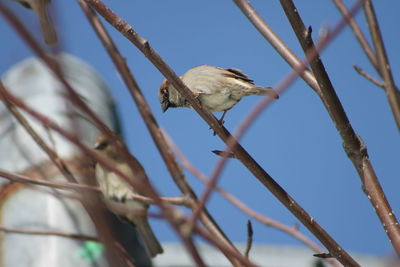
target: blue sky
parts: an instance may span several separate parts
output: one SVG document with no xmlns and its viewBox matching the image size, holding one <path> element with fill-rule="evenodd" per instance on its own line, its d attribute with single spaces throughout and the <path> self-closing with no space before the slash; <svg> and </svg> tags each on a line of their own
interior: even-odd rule
<svg viewBox="0 0 400 267">
<path fill-rule="evenodd" d="M 391 256 L 392 249 L 384 231 L 368 200 L 362 191 L 360 180 L 352 164 L 343 151 L 340 137 L 318 97 L 302 80 L 298 80 L 261 115 L 242 140 L 242 144 L 255 159 L 348 251 Z M 259 85 L 276 86 L 290 72 L 290 68 L 248 21 L 231 1 L 105 1 L 107 5 L 135 28 L 179 75 L 191 67 L 204 64 L 241 69 Z M 357 74 L 351 66 L 355 64 L 377 77 L 350 30 L 346 28 L 329 46 L 321 56 L 353 127 L 366 143 L 371 161 L 395 213 L 400 210 L 398 162 L 399 136 L 384 92 Z M 156 187 L 166 196 L 179 195 L 124 85 L 75 1 L 53 1 L 56 20 L 63 50 L 84 60 L 96 68 L 109 87 L 117 103 L 127 144 L 143 164 Z M 164 78 L 129 41 L 108 27 L 141 87 L 160 125 L 166 130 L 195 166 L 207 175 L 211 173 L 218 158 L 209 151 L 224 148 L 222 141 L 214 136 L 195 111 L 188 109 L 171 109 L 163 115 L 157 97 L 157 89 Z M 232 160 L 222 174 L 220 185 L 266 216 L 290 225 L 298 222 L 239 162 Z M 399 71 L 398 49 L 400 44 L 397 32 L 399 2 L 374 1 L 395 79 Z M 245 242 L 247 217 L 215 193 L 208 208 L 232 240 L 236 242 Z M 278 1 L 252 1 L 253 5 L 274 30 L 296 54 L 301 56 L 302 52 Z M 332 1 L 295 1 L 306 25 L 312 25 L 315 37 L 321 27 L 333 25 L 341 18 Z M 1 18 L 0 29 L 3 39 L 0 51 L 0 74 L 16 63 L 32 54 Z M 287 235 L 253 221 L 256 243 L 300 245 L 298 241 Z M 225 126 L 232 132 L 260 98 L 248 96 L 227 114 Z M 155 230 L 162 241 L 177 241 L 176 237 L 164 222 L 153 221 Z M 12 3 L 11 7 L 22 15 L 25 21 L 39 36 L 40 30 L 36 18 L 29 12 Z M 187 178 L 199 193 L 204 187 L 186 171 Z M 364 17 L 360 13 L 357 18 L 366 34 Z M 309 236 L 309 232 L 301 225 L 300 230 Z"/>
</svg>

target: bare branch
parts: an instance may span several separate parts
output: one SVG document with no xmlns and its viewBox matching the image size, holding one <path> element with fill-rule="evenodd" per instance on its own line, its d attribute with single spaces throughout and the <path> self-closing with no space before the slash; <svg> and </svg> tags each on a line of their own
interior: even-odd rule
<svg viewBox="0 0 400 267">
<path fill-rule="evenodd" d="M 373 77 L 369 74 L 367 73 L 362 69 L 356 65 L 353 65 L 353 67 L 356 71 L 359 74 L 377 86 L 383 89 L 385 89 L 385 86 L 383 82 L 379 81 Z"/>
<path fill-rule="evenodd" d="M 85 235 L 77 234 L 73 234 L 55 231 L 51 231 L 31 230 L 12 228 L 3 226 L 0 226 L 0 231 L 7 233 L 13 233 L 29 235 L 48 236 L 55 236 L 74 239 L 84 241 L 90 241 L 101 242 L 100 238 Z M 123 256 L 126 264 L 128 265 L 126 266 L 134 267 L 135 265 L 129 255 L 125 250 L 121 244 L 117 242 L 115 242 L 114 246 L 118 249 Z"/>
<path fill-rule="evenodd" d="M 368 24 L 372 39 L 376 52 L 378 60 L 378 68 L 384 81 L 386 94 L 395 120 L 398 128 L 400 131 L 400 101 L 399 92 L 396 87 L 392 73 L 391 68 L 384 45 L 383 40 L 373 5 L 370 0 L 365 0 L 364 8 L 365 14 Z M 400 236 L 398 236 L 397 239 L 396 244 L 392 244 L 397 247 L 397 251 L 400 256 Z M 400 229 L 398 233 L 400 235 Z"/>
<path fill-rule="evenodd" d="M 0 176 L 7 179 L 12 180 L 10 181 L 26 184 L 31 184 L 51 187 L 54 188 L 72 190 L 88 190 L 93 191 L 97 193 L 101 192 L 99 188 L 97 187 L 81 184 L 75 183 L 57 182 L 40 179 L 36 179 L 21 175 L 5 171 L 0 169 Z M 184 196 L 179 197 L 159 197 L 165 204 L 177 205 L 190 207 L 190 201 Z M 149 204 L 155 204 L 155 201 L 153 199 L 137 194 L 133 194 L 132 197 L 135 200 L 141 201 L 141 202 Z"/>
<path fill-rule="evenodd" d="M 312 256 L 320 258 L 325 259 L 333 258 L 333 256 L 329 253 L 322 253 L 318 254 L 315 254 Z"/>
<path fill-rule="evenodd" d="M 0 98 L 8 109 L 18 121 L 20 124 L 28 133 L 38 145 L 47 155 L 49 158 L 68 181 L 77 183 L 77 180 L 69 170 L 61 158 L 57 154 L 56 152 L 49 147 L 46 143 L 33 128 L 30 124 L 25 118 L 12 103 L 8 101 L 6 97 L 2 94 L 3 90 L 0 90 Z M 3 88 L 3 84 L 0 80 L 0 87 Z"/>
<path fill-rule="evenodd" d="M 234 153 L 230 152 L 222 151 L 218 150 L 215 150 L 211 151 L 211 152 L 221 157 L 231 158 L 235 158 L 235 157 Z"/>
<path fill-rule="evenodd" d="M 231 144 L 231 140 L 235 140 L 225 128 L 219 124 L 215 117 L 213 116 L 197 102 L 192 93 L 172 70 L 151 47 L 149 43 L 142 37 L 128 24 L 109 9 L 99 0 L 84 0 L 128 39 L 149 59 L 190 104 L 228 146 L 228 149 Z M 346 253 L 306 211 L 281 187 L 275 182 L 272 178 L 247 152 L 241 145 L 237 144 L 233 146 L 232 150 L 237 157 L 254 175 L 266 187 L 311 231 L 314 233 L 321 242 L 332 250 L 336 250 L 335 254 L 343 262 L 352 261 L 351 257 Z"/>
<path fill-rule="evenodd" d="M 96 237 L 89 236 L 80 234 L 72 234 L 61 232 L 55 231 L 33 230 L 19 229 L 2 226 L 0 226 L 0 231 L 8 233 L 15 233 L 31 235 L 52 236 L 56 236 L 75 239 L 79 240 L 88 241 L 93 241 L 100 242 L 100 240 Z"/>
<path fill-rule="evenodd" d="M 376 55 L 374 51 L 372 49 L 365 37 L 360 28 L 353 17 L 349 12 L 344 4 L 342 0 L 332 0 L 336 6 L 338 10 L 342 13 L 342 15 L 346 20 L 352 31 L 371 63 L 378 72 L 379 73 L 381 73 L 379 67 L 378 69 L 378 64 Z"/>
<path fill-rule="evenodd" d="M 191 198 L 193 202 L 197 202 L 197 197 L 194 191 L 186 180 L 173 155 L 169 152 L 170 149 L 148 104 L 142 93 L 140 88 L 133 75 L 128 67 L 124 58 L 120 53 L 117 47 L 101 22 L 96 15 L 83 0 L 78 0 L 80 5 L 107 52 L 112 60 L 116 68 L 119 72 L 137 106 L 139 112 L 146 125 L 146 126 L 170 173 L 175 183 L 183 194 Z M 205 208 L 203 211 L 205 215 L 200 218 L 203 223 L 212 233 L 220 238 L 229 246 L 236 250 L 237 250 L 216 222 L 208 211 Z"/>
<path fill-rule="evenodd" d="M 15 182 L 26 184 L 30 184 L 46 186 L 54 188 L 62 189 L 75 190 L 90 190 L 96 192 L 100 192 L 99 188 L 92 186 L 82 184 L 74 183 L 61 182 L 61 181 L 57 182 L 46 180 L 40 179 L 36 179 L 25 176 L 22 175 L 9 172 L 0 169 L 0 176 Z"/>
<path fill-rule="evenodd" d="M 303 68 L 304 64 L 286 45 L 273 31 L 269 25 L 265 22 L 251 5 L 248 0 L 233 0 L 233 1 L 250 21 L 254 26 L 260 33 L 274 48 L 291 67 L 295 70 L 299 70 Z M 302 77 L 305 82 L 318 93 L 321 92 L 313 74 L 307 69 L 303 71 L 299 71 L 298 75 Z"/>
<path fill-rule="evenodd" d="M 288 226 L 281 223 L 277 221 L 267 217 L 255 211 L 248 206 L 233 195 L 228 192 L 217 185 L 214 189 L 240 210 L 249 216 L 267 226 L 275 228 L 297 239 L 305 245 L 319 254 L 325 252 L 316 244 L 310 239 L 301 233 L 297 224 L 293 226 Z M 167 134 L 164 132 L 165 135 L 172 149 L 177 156 L 180 160 L 185 168 L 189 170 L 195 177 L 205 184 L 209 181 L 208 177 L 195 168 L 187 158 Z M 334 266 L 339 267 L 338 261 L 332 259 L 327 261 Z"/>
<path fill-rule="evenodd" d="M 319 55 L 310 62 L 311 68 L 319 84 L 322 91 L 321 99 L 325 106 L 343 140 L 344 149 L 358 172 L 364 186 L 367 195 L 370 200 L 373 207 L 378 207 L 375 210 L 386 230 L 392 243 L 399 241 L 399 248 L 394 244 L 398 254 L 400 255 L 400 229 L 396 218 L 393 214 L 390 206 L 381 187 L 375 172 L 369 159 L 366 146 L 355 132 L 351 125 L 342 105 L 335 91 Z M 280 2 L 305 53 L 309 53 L 309 51 L 318 51 L 314 45 L 310 35 L 305 34 L 307 31 L 304 25 L 296 7 L 291 0 L 281 0 Z M 331 251 L 328 247 L 329 252 L 337 259 L 343 263 L 338 256 L 339 251 L 335 249 Z M 358 266 L 358 264 L 352 259 L 345 265 Z M 355 8 L 349 13 L 354 14 Z M 360 1 L 356 6 L 360 6 Z"/>
<path fill-rule="evenodd" d="M 232 250 L 232 248 L 228 247 L 224 244 L 218 239 L 216 237 L 205 231 L 200 227 L 196 225 L 194 225 L 194 231 L 205 240 L 210 243 L 214 245 L 214 244 L 222 251 L 226 254 L 234 256 L 241 264 L 244 264 L 241 266 L 249 266 L 256 267 L 256 265 L 250 261 L 249 260 L 248 258 L 241 254 L 236 252 L 237 251 Z"/>
<path fill-rule="evenodd" d="M 26 105 L 25 103 L 8 92 L 5 88 L 0 86 L 1 94 L 14 104 L 25 111 L 46 126 L 54 130 L 71 142 L 84 152 L 86 154 L 93 158 L 98 162 L 118 175 L 132 186 L 139 191 L 148 193 L 158 206 L 160 206 L 165 216 L 174 228 L 183 241 L 190 254 L 193 255 L 194 261 L 200 264 L 202 261 L 193 243 L 191 237 L 184 236 L 179 226 L 176 221 L 175 214 L 173 210 L 162 202 L 158 194 L 151 185 L 148 179 L 145 179 L 146 183 L 144 183 L 142 179 L 140 182 L 135 179 L 131 179 L 102 157 L 95 152 L 88 148 L 80 142 L 78 137 L 67 132 L 60 127 L 50 119 L 40 114 Z M 135 173 L 140 172 L 137 168 L 141 169 L 137 161 L 135 165 Z M 142 174 L 136 177 L 141 177 L 146 173 L 140 173 Z M 0 12 L 2 8 L 0 3 Z"/>
</svg>

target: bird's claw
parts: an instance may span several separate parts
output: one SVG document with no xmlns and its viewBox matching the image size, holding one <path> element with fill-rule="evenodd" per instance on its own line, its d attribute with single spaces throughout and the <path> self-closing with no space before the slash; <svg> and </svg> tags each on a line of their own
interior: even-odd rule
<svg viewBox="0 0 400 267">
<path fill-rule="evenodd" d="M 222 125 L 226 122 L 221 118 L 222 119 L 218 120 L 217 121 L 220 126 L 224 126 Z M 213 136 L 217 135 L 216 134 L 215 130 L 214 132 L 213 130 Z M 209 129 L 212 129 L 212 127 L 209 127 Z"/>
</svg>

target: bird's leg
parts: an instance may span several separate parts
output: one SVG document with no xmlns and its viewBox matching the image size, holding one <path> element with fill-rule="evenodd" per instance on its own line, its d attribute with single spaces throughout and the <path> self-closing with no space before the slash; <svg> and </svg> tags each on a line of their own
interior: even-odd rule
<svg viewBox="0 0 400 267">
<path fill-rule="evenodd" d="M 218 120 L 217 120 L 220 126 L 221 126 L 223 125 L 225 121 L 223 120 L 227 112 L 227 110 L 225 110 L 222 115 L 220 119 Z M 213 133 L 214 137 L 216 134 L 216 133 L 214 130 Z M 210 128 L 211 130 L 211 127 Z"/>
<path fill-rule="evenodd" d="M 223 120 L 227 112 L 227 110 L 225 110 L 222 115 L 220 119 L 219 118 L 218 123 L 222 126 L 223 125 L 225 121 Z"/>
</svg>

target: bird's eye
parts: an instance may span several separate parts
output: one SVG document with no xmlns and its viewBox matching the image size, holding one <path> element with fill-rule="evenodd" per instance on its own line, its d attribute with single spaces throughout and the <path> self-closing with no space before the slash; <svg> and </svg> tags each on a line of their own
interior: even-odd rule
<svg viewBox="0 0 400 267">
<path fill-rule="evenodd" d="M 101 142 L 95 145 L 95 149 L 100 150 L 101 150 L 107 147 L 108 145 L 108 143 L 106 142 Z"/>
<path fill-rule="evenodd" d="M 169 101 L 169 91 L 167 90 L 166 89 L 163 93 L 163 102 Z"/>
</svg>

